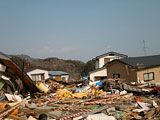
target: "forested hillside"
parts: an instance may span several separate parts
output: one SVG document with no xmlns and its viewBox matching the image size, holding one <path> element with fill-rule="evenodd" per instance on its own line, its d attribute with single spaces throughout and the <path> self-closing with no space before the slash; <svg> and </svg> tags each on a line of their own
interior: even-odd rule
<svg viewBox="0 0 160 120">
<path fill-rule="evenodd" d="M 65 60 L 53 57 L 44 59 L 38 59 L 32 58 L 26 55 L 10 55 L 15 62 L 21 67 L 23 67 L 23 60 L 24 62 L 24 69 L 26 70 L 36 68 L 40 68 L 48 70 L 59 71 L 64 71 L 69 73 L 71 77 L 71 79 L 78 79 L 82 76 L 86 76 L 87 75 L 89 71 L 91 71 L 95 69 L 94 62 L 91 60 L 86 63 L 82 62 L 83 61 L 73 60 Z"/>
</svg>

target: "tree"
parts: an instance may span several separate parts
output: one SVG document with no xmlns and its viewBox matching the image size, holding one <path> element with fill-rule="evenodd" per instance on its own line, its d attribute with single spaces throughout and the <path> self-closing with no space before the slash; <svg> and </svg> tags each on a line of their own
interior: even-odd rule
<svg viewBox="0 0 160 120">
<path fill-rule="evenodd" d="M 89 60 L 86 64 L 82 73 L 82 76 L 87 76 L 89 72 L 95 70 L 95 62 L 93 60 Z"/>
</svg>

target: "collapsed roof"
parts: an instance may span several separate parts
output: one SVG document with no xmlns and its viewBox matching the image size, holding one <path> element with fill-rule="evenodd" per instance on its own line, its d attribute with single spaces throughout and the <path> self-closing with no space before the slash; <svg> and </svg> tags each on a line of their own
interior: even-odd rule
<svg viewBox="0 0 160 120">
<path fill-rule="evenodd" d="M 69 75 L 69 73 L 61 71 L 49 71 L 48 74 L 52 76 L 56 76 L 65 75 Z"/>
<path fill-rule="evenodd" d="M 0 52 L 0 66 L 1 64 L 0 75 L 1 75 L 0 78 L 3 79 L 5 75 L 6 79 L 7 77 L 11 79 L 12 79 L 13 85 L 16 81 L 16 79 L 19 79 L 24 87 L 23 88 L 27 91 L 31 92 L 32 93 L 37 92 L 38 90 L 34 84 L 33 83 L 29 76 L 23 71 L 23 69 L 14 62 L 11 57 L 5 54 Z M 17 88 L 20 86 L 16 86 Z"/>
</svg>

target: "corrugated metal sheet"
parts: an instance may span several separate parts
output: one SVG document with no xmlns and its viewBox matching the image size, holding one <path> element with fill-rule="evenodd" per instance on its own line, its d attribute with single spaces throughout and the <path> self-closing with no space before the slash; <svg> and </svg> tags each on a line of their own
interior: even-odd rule
<svg viewBox="0 0 160 120">
<path fill-rule="evenodd" d="M 61 71 L 49 71 L 48 74 L 54 76 L 69 75 L 69 73 Z"/>
</svg>

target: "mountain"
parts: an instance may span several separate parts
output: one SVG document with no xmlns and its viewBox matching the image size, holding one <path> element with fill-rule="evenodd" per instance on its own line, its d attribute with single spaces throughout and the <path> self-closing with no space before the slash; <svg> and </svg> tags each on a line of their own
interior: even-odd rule
<svg viewBox="0 0 160 120">
<path fill-rule="evenodd" d="M 83 71 L 85 65 L 86 64 L 80 61 L 72 60 L 65 60 L 53 57 L 52 58 L 40 59 L 31 58 L 31 57 L 27 55 L 23 55 L 23 54 L 21 55 L 10 55 L 15 62 L 22 68 L 23 66 L 23 61 L 24 63 L 24 70 L 32 69 L 35 68 L 39 68 L 52 71 L 64 71 L 69 73 L 71 77 L 71 78 L 75 79 L 79 79 L 81 74 Z"/>
<path fill-rule="evenodd" d="M 41 68 L 43 68 L 49 70 L 56 71 L 54 70 L 59 71 L 64 71 L 70 73 L 71 77 L 75 79 L 79 79 L 80 75 L 83 71 L 85 65 L 86 64 L 80 61 L 72 60 L 65 60 L 57 58 L 53 58 L 55 57 L 51 58 L 41 59 L 36 59 L 31 62 L 33 64 Z"/>
<path fill-rule="evenodd" d="M 54 57 L 47 58 L 45 59 L 41 59 L 31 58 L 31 57 L 27 55 L 22 54 L 20 55 L 10 55 L 15 62 L 22 68 L 23 66 L 23 61 L 24 63 L 24 70 L 27 70 L 35 68 L 39 68 L 51 71 L 62 71 L 67 72 L 69 73 L 71 78 L 74 79 L 81 79 L 79 78 L 83 75 L 84 76 L 88 74 L 88 72 L 89 72 L 95 69 L 95 67 L 93 61 L 91 60 L 86 63 L 83 62 L 78 60 L 67 60 L 61 59 Z"/>
<path fill-rule="evenodd" d="M 29 60 L 27 61 L 31 61 L 35 58 L 31 58 L 30 56 L 23 54 L 19 54 L 21 55 L 14 55 L 21 58 L 22 59 Z"/>
</svg>

